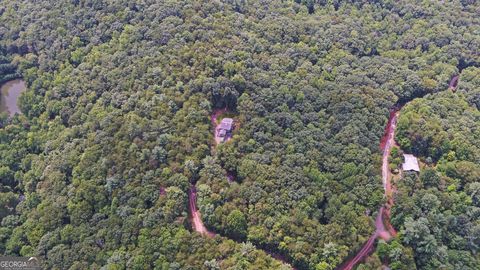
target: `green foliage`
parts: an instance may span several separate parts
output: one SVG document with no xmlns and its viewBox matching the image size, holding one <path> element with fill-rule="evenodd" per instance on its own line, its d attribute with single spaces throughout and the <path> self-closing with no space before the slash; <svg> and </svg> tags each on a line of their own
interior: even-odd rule
<svg viewBox="0 0 480 270">
<path fill-rule="evenodd" d="M 0 46 L 0 84 L 20 77 L 20 74 L 17 72 L 16 67 L 12 62 L 12 60 L 9 56 L 6 49 L 1 45 Z"/>
<path fill-rule="evenodd" d="M 243 239 L 246 235 L 247 224 L 246 221 L 245 217 L 241 211 L 237 210 L 233 210 L 227 217 L 226 223 L 225 228 L 226 226 L 226 232 L 234 237 L 234 238 L 239 239 Z"/>
<path fill-rule="evenodd" d="M 412 101 L 402 111 L 398 123 L 396 138 L 402 148 L 408 151 L 426 157 L 430 157 L 433 161 L 446 162 L 458 160 L 480 161 L 480 150 L 477 143 L 479 132 L 476 127 L 480 118 L 480 113 L 477 109 L 470 106 L 465 97 L 460 93 L 455 94 L 447 92 Z"/>
<path fill-rule="evenodd" d="M 414 257 L 418 269 L 438 268 L 448 256 L 448 266 L 464 270 L 477 262 L 470 251 L 478 250 L 478 223 L 474 222 L 478 198 L 478 86 L 478 3 L 463 1 L 432 2 L 376 1 L 163 1 L 154 4 L 135 1 L 12 1 L 1 2 L 0 82 L 21 73 L 29 88 L 18 100 L 23 114 L 12 118 L 0 114 L 0 190 L 1 208 L 0 251 L 8 255 L 36 255 L 44 258 L 45 268 L 78 269 L 279 269 L 289 268 L 259 249 L 280 254 L 299 269 L 335 269 L 373 233 L 372 217 L 365 215 L 383 203 L 378 146 L 391 107 L 398 102 L 447 89 L 449 78 L 462 71 L 457 94 L 442 94 L 440 102 L 427 99 L 409 104 L 399 118 L 397 140 L 403 150 L 414 152 L 438 165 L 437 174 L 405 175 L 398 210 L 394 208 L 395 225 L 410 224 L 402 242 L 407 259 L 388 254 L 393 270 Z M 213 143 L 210 115 L 214 109 L 226 107 L 235 114 L 239 125 L 233 140 L 212 150 Z M 187 189 L 198 181 L 198 207 L 207 226 L 222 235 L 211 240 L 189 231 Z M 382 263 L 376 254 L 363 267 L 375 268 Z M 236 176 L 234 183 L 227 183 L 226 173 Z M 439 247 L 440 256 L 433 254 L 432 247 Z M 462 224 L 468 224 L 468 231 L 462 231 Z M 391 163 L 398 167 L 398 156 Z M 415 229 L 423 229 L 417 238 Z M 445 219 L 434 219 L 441 213 Z"/>
<path fill-rule="evenodd" d="M 430 159 L 430 166 L 423 169 L 418 177 L 415 173 L 407 173 L 399 182 L 398 192 L 392 214 L 394 227 L 401 229 L 398 246 L 412 253 L 416 266 L 420 269 L 477 269 L 479 264 L 477 253 L 478 249 L 478 213 L 480 209 L 478 204 L 477 187 L 480 180 L 479 151 L 480 140 L 478 135 L 480 115 L 474 105 L 468 102 L 468 94 L 464 95 L 461 90 L 454 95 L 450 93 L 437 94 L 413 101 L 403 109 L 399 120 L 397 138 L 412 146 L 410 150 L 420 155 L 421 158 Z M 380 244 L 376 252 L 381 256 L 387 258 L 388 249 Z M 406 263 L 394 259 L 394 264 L 389 264 L 392 269 L 400 267 Z"/>
</svg>

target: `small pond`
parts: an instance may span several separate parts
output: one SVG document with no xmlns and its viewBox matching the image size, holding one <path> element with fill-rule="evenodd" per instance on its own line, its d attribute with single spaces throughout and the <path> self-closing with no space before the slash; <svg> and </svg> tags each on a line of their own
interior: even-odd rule
<svg viewBox="0 0 480 270">
<path fill-rule="evenodd" d="M 15 79 L 17 80 L 12 80 L 5 83 L 1 85 L 0 92 L 0 112 L 8 112 L 11 117 L 17 113 L 22 114 L 18 106 L 17 101 L 20 94 L 26 90 L 26 86 L 24 81 L 19 79 Z"/>
</svg>

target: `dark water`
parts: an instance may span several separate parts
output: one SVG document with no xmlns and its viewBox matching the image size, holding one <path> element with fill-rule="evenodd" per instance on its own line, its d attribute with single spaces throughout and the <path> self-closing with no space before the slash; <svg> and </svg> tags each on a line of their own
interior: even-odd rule
<svg viewBox="0 0 480 270">
<path fill-rule="evenodd" d="M 17 101 L 20 94 L 26 90 L 25 82 L 22 80 L 17 79 L 17 80 L 8 81 L 1 86 L 0 95 L 0 112 L 8 112 L 11 117 L 17 113 L 22 114 L 17 104 Z"/>
</svg>

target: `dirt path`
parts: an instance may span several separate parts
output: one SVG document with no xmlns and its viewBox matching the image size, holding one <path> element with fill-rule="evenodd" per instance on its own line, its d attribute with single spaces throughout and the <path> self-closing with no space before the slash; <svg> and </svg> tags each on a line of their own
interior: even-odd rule
<svg viewBox="0 0 480 270">
<path fill-rule="evenodd" d="M 203 223 L 200 213 L 196 206 L 196 188 L 194 184 L 192 184 L 189 191 L 189 210 L 191 217 L 192 222 L 193 230 L 199 233 L 208 237 L 214 237 L 216 234 L 208 230 Z M 216 109 L 212 114 L 210 118 L 212 125 L 214 128 L 215 145 L 211 147 L 213 152 L 216 146 L 220 143 L 230 140 L 231 136 L 224 139 L 217 136 L 218 132 L 218 123 L 217 121 L 219 116 L 227 111 L 226 109 Z M 296 270 L 282 255 L 272 252 L 266 250 L 262 250 L 273 258 L 285 264 L 290 266 L 294 270 Z M 235 177 L 234 173 L 227 171 L 226 176 L 227 181 L 230 183 L 235 181 Z"/>
<path fill-rule="evenodd" d="M 397 232 L 390 223 L 390 213 L 394 203 L 393 196 L 394 190 L 392 190 L 391 179 L 391 173 L 389 167 L 388 159 L 392 148 L 395 144 L 395 140 L 394 140 L 397 121 L 402 106 L 395 106 L 390 112 L 389 119 L 383 136 L 380 142 L 380 147 L 382 151 L 382 180 L 384 188 L 384 194 L 387 201 L 379 210 L 375 224 L 376 229 L 374 233 L 364 245 L 360 251 L 358 251 L 356 255 L 337 268 L 340 270 L 350 270 L 358 263 L 365 259 L 373 250 L 376 238 L 381 238 L 387 241 L 396 236 Z M 461 75 L 456 75 L 449 81 L 449 90 L 455 92 L 457 88 L 460 76 Z"/>
<path fill-rule="evenodd" d="M 395 130 L 399 113 L 400 107 L 395 107 L 390 113 L 385 132 L 380 142 L 380 146 L 382 150 L 382 180 L 384 188 L 384 194 L 387 200 L 384 206 L 380 207 L 375 223 L 376 230 L 356 255 L 338 268 L 342 270 L 350 270 L 358 263 L 366 258 L 373 251 L 376 238 L 381 238 L 385 240 L 389 240 L 397 234 L 390 222 L 390 210 L 393 205 L 393 195 L 391 183 L 391 175 L 388 160 L 391 150 L 395 143 L 394 138 Z"/>
<path fill-rule="evenodd" d="M 394 203 L 393 198 L 393 192 L 391 182 L 391 175 L 388 160 L 392 148 L 395 144 L 394 138 L 397 120 L 401 106 L 396 106 L 391 110 L 388 122 L 380 142 L 380 147 L 382 151 L 382 181 L 384 189 L 384 194 L 387 200 L 385 204 L 380 208 L 375 223 L 375 231 L 355 256 L 348 260 L 336 269 L 343 270 L 351 270 L 357 264 L 363 260 L 373 252 L 374 245 L 377 238 L 381 238 L 385 240 L 389 240 L 396 236 L 397 232 L 390 223 L 390 211 Z M 196 207 L 196 190 L 195 185 L 192 185 L 189 191 L 189 208 L 192 220 L 193 229 L 197 232 L 210 237 L 216 234 L 208 230 L 202 222 L 200 213 Z M 215 109 L 210 118 L 214 131 L 215 145 L 211 147 L 213 152 L 218 144 L 231 139 L 231 136 L 224 139 L 218 136 L 218 117 L 227 111 L 225 107 L 224 109 Z M 458 85 L 459 75 L 455 75 L 451 80 L 449 84 L 449 89 L 454 93 Z M 281 261 L 286 264 L 289 264 L 281 255 L 267 251 L 266 252 L 274 258 Z M 233 173 L 227 171 L 226 177 L 229 182 L 233 182 L 235 178 Z"/>
<path fill-rule="evenodd" d="M 198 232 L 209 237 L 212 237 L 216 234 L 212 232 L 207 229 L 203 223 L 201 219 L 201 215 L 199 211 L 196 206 L 196 186 L 192 185 L 189 191 L 189 207 L 194 231 Z"/>
<path fill-rule="evenodd" d="M 387 201 L 381 215 L 383 220 L 382 225 L 386 233 L 390 234 L 388 238 L 383 240 L 388 240 L 392 237 L 394 237 L 398 234 L 390 223 L 390 213 L 394 203 L 393 198 L 393 192 L 391 182 L 391 174 L 389 166 L 389 158 L 391 153 L 391 149 L 395 146 L 395 140 L 394 140 L 397 121 L 401 107 L 395 107 L 390 114 L 389 121 L 384 135 L 385 139 L 383 139 L 384 143 L 381 147 L 383 149 L 382 164 L 382 181 L 384 185 L 385 196 L 387 199 Z M 378 231 L 378 225 L 377 228 Z"/>
<path fill-rule="evenodd" d="M 215 233 L 209 231 L 203 223 L 200 213 L 196 206 L 196 194 L 197 196 L 195 184 L 192 184 L 189 191 L 189 210 L 191 218 L 193 230 L 201 234 L 211 237 L 215 236 Z M 214 150 L 215 146 L 222 142 L 223 138 L 218 137 L 217 119 L 221 114 L 226 112 L 226 109 L 217 109 L 211 114 L 210 118 L 212 125 L 214 128 L 215 145 L 212 150 Z M 226 177 L 229 182 L 234 181 L 234 175 L 227 173 Z"/>
</svg>

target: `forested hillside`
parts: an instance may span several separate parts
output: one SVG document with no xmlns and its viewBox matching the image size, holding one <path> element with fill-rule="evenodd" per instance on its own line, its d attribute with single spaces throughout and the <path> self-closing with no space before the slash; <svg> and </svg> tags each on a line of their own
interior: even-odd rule
<svg viewBox="0 0 480 270">
<path fill-rule="evenodd" d="M 130 1 L 9 1 L 0 2 L 0 47 L 6 63 L 13 66 L 29 86 L 19 100 L 23 115 L 0 119 L 0 154 L 1 204 L 0 253 L 8 255 L 41 256 L 47 269 L 210 269 L 290 269 L 278 257 L 299 269 L 334 269 L 360 248 L 374 230 L 373 223 L 384 198 L 380 173 L 381 157 L 379 146 L 391 107 L 422 96 L 402 109 L 397 140 L 404 151 L 417 153 L 429 168 L 416 177 L 407 175 L 398 182 L 397 206 L 392 210 L 392 223 L 401 234 L 389 244 L 381 244 L 362 269 L 375 269 L 388 262 L 392 269 L 475 269 L 479 267 L 479 180 L 480 32 L 480 5 L 477 1 L 308 1 Z M 209 115 L 217 108 L 226 108 L 239 122 L 232 140 L 215 148 Z M 187 212 L 189 184 L 197 184 L 199 208 L 206 226 L 219 234 L 211 239 L 192 231 Z M 451 77 L 461 73 L 457 93 L 446 93 Z M 225 176 L 227 171 L 234 175 L 234 183 L 229 183 Z M 418 183 L 416 190 L 408 181 Z"/>
<path fill-rule="evenodd" d="M 402 230 L 398 241 L 389 245 L 379 245 L 378 252 L 380 256 L 392 262 L 393 269 L 406 269 L 408 258 L 404 254 L 412 254 L 419 269 L 475 269 L 479 267 L 478 251 L 480 243 L 480 112 L 471 98 L 480 94 L 480 87 L 469 88 L 473 73 L 478 73 L 479 68 L 468 68 L 462 72 L 459 91 L 436 94 L 412 102 L 404 108 L 398 126 L 397 140 L 405 151 L 412 152 L 419 155 L 425 166 L 420 174 L 406 173 L 398 183 L 397 204 L 392 215 L 394 225 Z"/>
<path fill-rule="evenodd" d="M 475 83 L 473 75 L 478 72 L 479 68 L 467 68 L 461 72 L 461 82 L 456 92 L 437 93 L 411 102 L 402 109 L 397 129 L 397 140 L 402 151 L 419 155 L 422 169 L 420 173 L 405 172 L 396 184 L 397 188 L 392 216 L 393 225 L 401 230 L 398 238 L 388 244 L 381 241 L 374 254 L 362 267 L 369 269 L 382 262 L 388 261 L 391 269 L 411 269 L 415 266 L 419 269 L 477 269 L 479 265 L 478 250 L 480 244 L 479 201 L 480 161 L 479 151 L 480 139 L 480 115 L 474 97 L 478 97 L 480 90 L 479 86 L 472 87 Z"/>
</svg>

